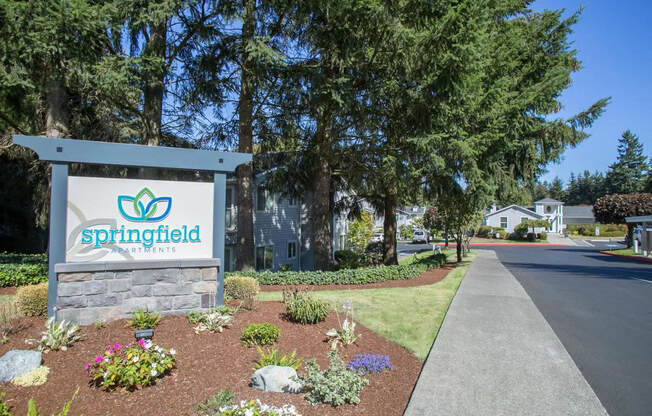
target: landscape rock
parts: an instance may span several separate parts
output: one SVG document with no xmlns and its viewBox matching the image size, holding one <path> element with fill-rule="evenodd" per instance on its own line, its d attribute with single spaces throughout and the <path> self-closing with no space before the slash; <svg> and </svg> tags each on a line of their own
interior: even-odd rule
<svg viewBox="0 0 652 416">
<path fill-rule="evenodd" d="M 260 390 L 274 392 L 298 393 L 302 391 L 302 386 L 292 378 L 297 376 L 296 371 L 291 367 L 269 365 L 261 368 L 255 371 L 251 378 L 252 387 Z"/>
<path fill-rule="evenodd" d="M 40 351 L 26 350 L 10 350 L 0 358 L 0 382 L 8 381 L 16 377 L 23 375 L 28 372 L 37 368 L 41 365 L 42 355 Z"/>
</svg>

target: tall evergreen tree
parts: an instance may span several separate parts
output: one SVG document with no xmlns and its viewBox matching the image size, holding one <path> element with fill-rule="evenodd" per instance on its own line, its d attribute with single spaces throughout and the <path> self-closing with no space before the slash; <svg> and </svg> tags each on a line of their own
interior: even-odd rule
<svg viewBox="0 0 652 416">
<path fill-rule="evenodd" d="M 643 153 L 643 147 L 637 136 L 627 129 L 619 140 L 617 161 L 610 166 L 605 178 L 605 185 L 607 193 L 612 194 L 626 194 L 640 192 L 645 188 L 646 175 L 649 167 L 647 162 L 647 158 Z"/>
</svg>

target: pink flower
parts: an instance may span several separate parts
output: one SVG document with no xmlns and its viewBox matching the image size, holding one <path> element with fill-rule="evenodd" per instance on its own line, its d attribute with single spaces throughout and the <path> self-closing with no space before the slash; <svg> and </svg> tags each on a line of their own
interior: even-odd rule
<svg viewBox="0 0 652 416">
<path fill-rule="evenodd" d="M 120 350 L 121 347 L 119 343 L 115 343 L 113 347 L 116 349 L 114 350 Z"/>
<path fill-rule="evenodd" d="M 103 362 L 101 361 L 103 360 L 102 356 L 98 356 L 100 355 L 96 356 L 95 361 L 97 363 Z"/>
<path fill-rule="evenodd" d="M 87 370 L 91 367 L 91 363 L 87 363 L 85 367 L 85 370 Z"/>
<path fill-rule="evenodd" d="M 107 351 L 108 354 L 113 354 L 116 352 L 112 349 L 110 347 Z"/>
<path fill-rule="evenodd" d="M 142 347 L 144 348 L 145 343 L 144 338 L 143 340 L 142 338 L 138 340 L 138 344 Z"/>
</svg>

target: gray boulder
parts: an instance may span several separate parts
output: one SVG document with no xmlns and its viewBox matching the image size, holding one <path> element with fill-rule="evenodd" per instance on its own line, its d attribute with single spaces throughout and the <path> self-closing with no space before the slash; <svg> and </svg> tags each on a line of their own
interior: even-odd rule
<svg viewBox="0 0 652 416">
<path fill-rule="evenodd" d="M 22 375 L 32 370 L 37 368 L 41 365 L 42 355 L 40 351 L 26 350 L 10 350 L 0 358 L 0 382 L 5 382 Z"/>
<path fill-rule="evenodd" d="M 271 365 L 259 369 L 254 372 L 251 378 L 251 383 L 254 388 L 265 391 L 278 392 L 298 393 L 302 391 L 302 386 L 297 382 L 292 379 L 298 375 L 292 367 L 277 366 Z"/>
</svg>

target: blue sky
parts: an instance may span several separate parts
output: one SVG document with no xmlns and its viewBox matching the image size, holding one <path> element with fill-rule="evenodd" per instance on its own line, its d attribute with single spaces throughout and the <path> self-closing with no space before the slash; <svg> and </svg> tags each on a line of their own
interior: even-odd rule
<svg viewBox="0 0 652 416">
<path fill-rule="evenodd" d="M 652 2 L 641 0 L 616 1 L 612 0 L 538 0 L 531 6 L 534 10 L 566 8 L 566 15 L 584 6 L 580 22 L 575 27 L 571 39 L 584 68 L 574 74 L 572 86 L 564 92 L 562 99 L 565 108 L 557 115 L 566 118 L 586 108 L 600 98 L 611 96 L 612 100 L 602 117 L 587 131 L 591 136 L 574 149 L 567 149 L 560 164 L 549 164 L 547 173 L 541 179 L 550 181 L 557 175 L 567 184 L 571 172 L 594 171 L 605 171 L 616 158 L 617 140 L 625 130 L 629 129 L 638 136 L 648 157 L 652 156 L 652 25 Z"/>
</svg>

